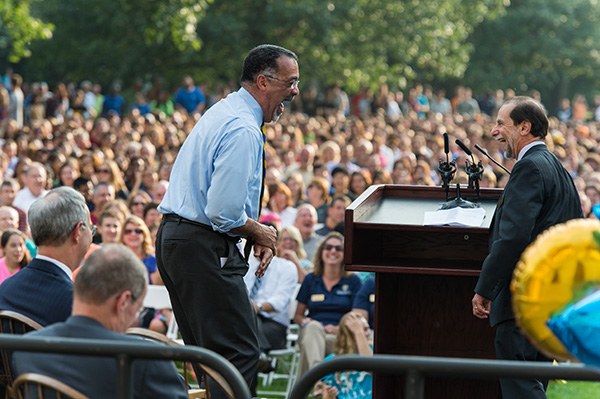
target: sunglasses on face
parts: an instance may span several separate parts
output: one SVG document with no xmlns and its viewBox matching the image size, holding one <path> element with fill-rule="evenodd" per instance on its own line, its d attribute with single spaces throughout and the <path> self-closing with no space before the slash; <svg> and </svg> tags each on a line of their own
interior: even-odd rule
<svg viewBox="0 0 600 399">
<path fill-rule="evenodd" d="M 144 205 L 145 207 L 146 203 L 144 202 L 134 202 L 133 201 L 132 206 L 137 206 Z"/>
<path fill-rule="evenodd" d="M 334 249 L 339 252 L 343 251 L 343 247 L 340 245 L 334 245 L 327 244 L 323 245 L 323 250 L 330 250 Z"/>
<path fill-rule="evenodd" d="M 129 235 L 134 233 L 140 235 L 138 234 L 143 234 L 143 230 L 139 229 L 125 229 L 124 232 L 125 235 Z"/>
</svg>

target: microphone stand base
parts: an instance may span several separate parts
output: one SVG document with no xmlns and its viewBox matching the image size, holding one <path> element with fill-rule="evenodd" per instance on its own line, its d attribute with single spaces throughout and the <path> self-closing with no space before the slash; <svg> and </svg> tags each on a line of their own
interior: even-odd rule
<svg viewBox="0 0 600 399">
<path fill-rule="evenodd" d="M 457 199 L 447 201 L 447 202 L 440 207 L 440 210 L 445 210 L 449 209 L 458 208 L 457 207 L 470 209 L 471 208 L 479 208 L 480 206 L 479 204 L 460 198 L 455 198 Z"/>
</svg>

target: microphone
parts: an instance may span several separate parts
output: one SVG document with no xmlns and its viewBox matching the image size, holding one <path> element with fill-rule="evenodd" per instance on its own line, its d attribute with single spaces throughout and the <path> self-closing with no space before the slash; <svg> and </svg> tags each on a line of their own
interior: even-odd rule
<svg viewBox="0 0 600 399">
<path fill-rule="evenodd" d="M 469 179 L 468 188 L 472 189 L 474 187 L 477 191 L 477 196 L 479 196 L 479 182 L 481 179 L 483 171 L 483 167 L 480 159 L 477 165 L 472 152 L 461 140 L 457 139 L 456 138 L 455 142 L 467 155 L 471 157 L 471 164 L 469 164 L 468 158 L 466 161 L 466 165 L 465 172 L 469 175 Z"/>
<path fill-rule="evenodd" d="M 475 144 L 475 148 L 481 152 L 484 155 L 491 161 L 502 169 L 507 173 L 510 175 L 511 173 L 502 165 L 494 159 L 481 147 L 477 144 Z"/>
<path fill-rule="evenodd" d="M 456 139 L 455 142 L 469 157 L 470 155 L 474 164 L 475 162 L 472 153 L 472 152 L 463 142 L 458 139 Z"/>
<path fill-rule="evenodd" d="M 447 133 L 443 133 L 444 141 L 444 151 L 447 157 L 447 161 L 448 161 L 449 145 L 449 140 L 448 135 Z"/>
</svg>

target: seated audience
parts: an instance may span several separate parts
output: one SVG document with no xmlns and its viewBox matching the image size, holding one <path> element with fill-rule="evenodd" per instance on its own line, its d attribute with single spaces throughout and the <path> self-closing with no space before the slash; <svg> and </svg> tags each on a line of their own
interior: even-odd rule
<svg viewBox="0 0 600 399">
<path fill-rule="evenodd" d="M 358 313 L 364 317 L 369 323 L 370 328 L 373 329 L 374 327 L 375 298 L 375 277 L 370 277 L 364 282 L 355 299 L 352 311 Z"/>
<path fill-rule="evenodd" d="M 140 338 L 128 336 L 124 334 L 134 319 L 143 302 L 147 289 L 147 272 L 140 260 L 126 247 L 116 244 L 110 244 L 94 252 L 87 258 L 74 283 L 73 315 L 64 322 L 60 322 L 41 330 L 33 332 L 27 335 L 34 337 L 88 338 L 130 342 L 141 342 Z M 49 376 L 63 382 L 91 398 L 117 398 L 117 364 L 114 358 L 28 352 L 14 352 L 13 362 L 17 375 L 33 372 Z M 132 380 L 135 398 L 176 398 L 183 399 L 188 397 L 182 378 L 178 374 L 172 362 L 136 359 L 132 363 Z"/>
<path fill-rule="evenodd" d="M 302 237 L 304 249 L 305 249 L 308 259 L 312 259 L 319 244 L 322 241 L 323 237 L 316 234 L 313 227 L 317 224 L 317 213 L 314 207 L 310 204 L 306 203 L 299 206 L 294 226 L 298 229 Z"/>
<path fill-rule="evenodd" d="M 278 182 L 268 186 L 269 201 L 268 204 L 268 211 L 278 214 L 281 219 L 281 228 L 288 226 L 293 225 L 296 217 L 297 211 L 293 206 L 290 189 L 282 182 Z"/>
<path fill-rule="evenodd" d="M 293 226 L 289 226 L 280 230 L 278 243 L 277 244 L 277 256 L 289 260 L 296 266 L 298 277 L 298 282 L 302 283 L 306 274 L 313 270 L 313 264 L 307 257 L 306 251 L 304 249 L 302 237 L 298 229 Z"/>
<path fill-rule="evenodd" d="M 290 322 L 289 308 L 291 300 L 298 282 L 296 267 L 288 260 L 275 256 L 264 275 L 260 279 L 255 276 L 260 261 L 254 256 L 249 256 L 249 270 L 244 277 L 244 281 L 248 290 L 250 299 L 254 307 L 257 317 L 259 347 L 261 352 L 261 359 L 266 360 L 269 350 L 284 348 L 286 343 L 287 328 Z M 256 385 L 251 387 L 252 395 L 256 397 Z"/>
<path fill-rule="evenodd" d="M 73 292 L 72 271 L 79 266 L 91 243 L 96 228 L 91 224 L 90 215 L 84 197 L 73 189 L 66 187 L 60 187 L 52 190 L 32 204 L 28 214 L 32 236 L 38 248 L 37 256 L 18 273 L 4 281 L 0 286 L 0 309 L 19 312 L 45 326 L 57 322 L 66 320 L 71 313 Z"/>
<path fill-rule="evenodd" d="M 329 195 L 330 185 L 326 178 L 320 176 L 316 176 L 311 179 L 307 189 L 307 194 L 308 202 L 317 210 L 317 215 L 318 223 L 324 223 L 327 215 L 327 209 L 329 205 Z"/>
<path fill-rule="evenodd" d="M 341 317 L 352 309 L 354 300 L 361 286 L 361 281 L 357 276 L 344 270 L 343 255 L 344 237 L 336 231 L 328 234 L 318 248 L 314 258 L 314 271 L 305 277 L 297 297 L 298 303 L 293 322 L 301 326 L 299 339 L 300 351 L 300 356 L 298 368 L 298 377 L 302 376 L 306 371 L 322 361 L 329 354 L 333 353 L 333 346 Z M 304 314 L 308 309 L 308 315 Z M 316 394 L 321 393 L 317 390 Z"/>
<path fill-rule="evenodd" d="M 120 211 L 113 209 L 108 209 L 108 203 L 98 219 L 98 235 L 100 238 L 97 243 L 107 244 L 110 243 L 119 243 L 124 222 L 124 218 Z"/>
<path fill-rule="evenodd" d="M 19 271 L 29 263 L 30 258 L 25 243 L 26 237 L 24 233 L 16 229 L 7 229 L 1 234 L 0 243 L 4 256 L 0 260 L 0 284 L 5 280 Z"/>
<path fill-rule="evenodd" d="M 316 230 L 315 233 L 322 236 L 326 236 L 329 232 L 333 231 L 337 231 L 343 234 L 344 230 L 345 210 L 351 203 L 350 199 L 346 196 L 334 196 L 331 203 L 327 210 L 327 217 L 324 224 L 321 228 Z"/>
<path fill-rule="evenodd" d="M 336 355 L 346 355 L 355 354 L 367 356 L 372 356 L 373 353 L 370 341 L 370 330 L 365 318 L 361 315 L 355 312 L 351 312 L 344 315 L 340 321 L 340 326 L 337 332 L 334 347 L 334 354 L 328 356 L 325 360 L 331 359 Z M 372 377 L 371 373 L 364 371 L 345 371 L 327 375 L 321 379 L 326 385 L 323 394 L 323 399 L 353 399 L 357 398 L 368 399 L 372 398 Z"/>
</svg>

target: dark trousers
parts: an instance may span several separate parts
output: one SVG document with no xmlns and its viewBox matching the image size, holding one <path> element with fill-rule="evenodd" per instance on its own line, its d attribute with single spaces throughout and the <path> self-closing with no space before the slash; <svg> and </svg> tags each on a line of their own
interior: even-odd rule
<svg viewBox="0 0 600 399">
<path fill-rule="evenodd" d="M 284 348 L 286 343 L 287 327 L 268 318 L 258 315 L 257 319 L 258 325 L 258 332 L 259 346 L 261 351 L 266 353 L 270 350 Z"/>
<path fill-rule="evenodd" d="M 521 332 L 514 319 L 498 323 L 496 332 L 495 345 L 497 358 L 503 360 L 536 361 L 552 361 L 538 351 Z M 545 399 L 548 380 L 535 378 L 524 379 L 514 378 L 500 378 L 500 382 L 503 399 Z"/>
<path fill-rule="evenodd" d="M 246 262 L 234 243 L 220 234 L 203 227 L 181 221 L 165 216 L 162 221 L 157 234 L 156 245 L 157 265 L 165 285 L 169 292 L 174 313 L 184 342 L 212 350 L 228 359 L 242 374 L 249 386 L 253 386 L 259 354 L 256 318 L 243 279 L 248 267 Z M 208 381 L 212 399 L 227 398 L 226 394 L 212 381 Z"/>
</svg>

